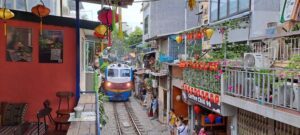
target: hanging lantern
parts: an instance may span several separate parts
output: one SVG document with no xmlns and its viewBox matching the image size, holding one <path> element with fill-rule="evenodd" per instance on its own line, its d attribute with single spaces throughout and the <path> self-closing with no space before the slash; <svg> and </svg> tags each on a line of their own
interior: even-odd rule
<svg viewBox="0 0 300 135">
<path fill-rule="evenodd" d="M 106 26 L 101 24 L 102 25 L 97 26 L 95 29 L 95 34 L 96 32 L 95 36 L 99 38 L 104 38 L 106 33 L 107 33 L 107 27 Z"/>
<path fill-rule="evenodd" d="M 210 40 L 214 32 L 214 30 L 209 28 L 209 30 L 208 28 L 205 32 L 208 39 Z"/>
<path fill-rule="evenodd" d="M 197 105 L 195 105 L 194 108 L 194 112 L 198 114 L 201 112 L 201 108 Z"/>
<path fill-rule="evenodd" d="M 193 36 L 194 40 L 197 40 L 198 39 L 197 34 L 199 33 L 195 32 L 194 31 Z"/>
<path fill-rule="evenodd" d="M 200 91 L 201 90 L 197 89 L 197 96 L 200 97 L 201 95 Z"/>
<path fill-rule="evenodd" d="M 40 33 L 42 36 L 42 18 L 49 15 L 50 11 L 50 9 L 45 6 L 43 2 L 43 1 L 40 2 L 43 4 L 39 4 L 33 7 L 32 8 L 31 10 L 33 14 L 38 15 L 36 16 L 40 17 Z"/>
<path fill-rule="evenodd" d="M 202 35 L 200 31 L 198 33 L 197 31 L 196 39 L 198 39 L 198 40 L 202 38 Z"/>
<path fill-rule="evenodd" d="M 8 9 L 4 8 L 0 8 L 0 17 L 3 21 L 4 19 L 4 35 L 6 36 L 7 31 L 6 33 L 7 30 L 6 29 L 6 23 L 5 19 L 6 20 L 10 19 L 14 17 L 14 13 Z"/>
<path fill-rule="evenodd" d="M 102 24 L 106 25 L 111 28 L 113 23 L 113 18 L 112 20 L 113 16 L 113 13 L 111 9 L 107 7 L 106 7 L 102 8 L 102 9 L 98 11 L 98 19 Z M 115 14 L 115 23 L 119 22 L 119 15 L 117 14 Z"/>
<path fill-rule="evenodd" d="M 214 94 L 212 92 L 210 95 L 210 102 L 213 103 L 214 103 Z"/>
<path fill-rule="evenodd" d="M 195 8 L 197 4 L 196 0 L 188 0 L 188 6 L 191 11 Z"/>
<path fill-rule="evenodd" d="M 205 97 L 205 93 L 202 89 L 201 91 L 201 98 L 204 98 Z"/>
<path fill-rule="evenodd" d="M 215 102 L 217 104 L 219 104 L 219 95 L 215 95 L 214 103 Z"/>
<path fill-rule="evenodd" d="M 214 114 L 210 113 L 209 115 L 208 113 L 208 117 L 211 123 L 214 123 L 215 121 L 216 116 Z"/>
<path fill-rule="evenodd" d="M 204 97 L 206 102 L 207 100 L 208 102 L 209 97 L 209 93 L 207 92 L 206 91 Z"/>
<path fill-rule="evenodd" d="M 177 35 L 176 37 L 176 41 L 179 45 L 182 41 L 183 40 L 181 35 Z"/>
</svg>

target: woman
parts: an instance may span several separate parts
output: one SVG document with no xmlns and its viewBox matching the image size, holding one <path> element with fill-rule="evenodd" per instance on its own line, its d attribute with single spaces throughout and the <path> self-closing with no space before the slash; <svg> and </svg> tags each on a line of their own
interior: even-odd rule
<svg viewBox="0 0 300 135">
<path fill-rule="evenodd" d="M 206 128 L 201 128 L 199 132 L 199 135 L 207 135 L 205 129 Z"/>
<path fill-rule="evenodd" d="M 176 123 L 176 116 L 174 112 L 174 109 L 170 109 L 169 116 L 170 114 L 169 118 L 170 116 L 169 121 L 169 127 L 170 133 L 171 135 L 175 135 L 174 128 L 175 130 L 176 125 L 175 121 Z"/>
</svg>

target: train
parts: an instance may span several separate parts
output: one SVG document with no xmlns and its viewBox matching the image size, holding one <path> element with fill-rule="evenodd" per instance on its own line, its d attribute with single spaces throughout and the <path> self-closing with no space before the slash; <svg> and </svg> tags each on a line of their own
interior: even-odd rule
<svg viewBox="0 0 300 135">
<path fill-rule="evenodd" d="M 102 89 L 106 96 L 108 96 L 110 102 L 111 101 L 128 101 L 130 96 L 133 94 L 131 93 L 134 87 L 133 78 L 133 69 L 129 66 L 126 64 L 119 63 L 115 63 L 113 64 L 108 65 L 105 71 L 105 77 L 102 86 L 103 86 Z"/>
</svg>

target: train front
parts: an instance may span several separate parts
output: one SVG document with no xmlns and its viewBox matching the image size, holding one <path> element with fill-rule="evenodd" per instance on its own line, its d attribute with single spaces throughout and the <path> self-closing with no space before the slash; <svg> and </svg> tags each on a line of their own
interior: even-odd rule
<svg viewBox="0 0 300 135">
<path fill-rule="evenodd" d="M 131 95 L 131 92 L 133 88 L 133 84 L 132 71 L 130 67 L 124 64 L 113 64 L 109 66 L 108 67 L 106 71 L 106 76 L 105 80 L 103 84 L 104 91 L 107 96 L 108 96 L 110 101 L 127 101 Z"/>
</svg>

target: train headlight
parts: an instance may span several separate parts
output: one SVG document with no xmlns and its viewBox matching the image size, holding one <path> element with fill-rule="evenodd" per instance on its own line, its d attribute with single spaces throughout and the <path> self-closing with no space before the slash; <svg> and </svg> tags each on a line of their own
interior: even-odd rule
<svg viewBox="0 0 300 135">
<path fill-rule="evenodd" d="M 127 88 L 128 87 L 131 87 L 131 83 L 127 82 L 129 83 L 126 83 Z"/>
<path fill-rule="evenodd" d="M 112 85 L 111 82 L 107 82 L 106 85 L 108 87 L 110 87 Z"/>
</svg>

